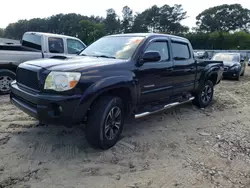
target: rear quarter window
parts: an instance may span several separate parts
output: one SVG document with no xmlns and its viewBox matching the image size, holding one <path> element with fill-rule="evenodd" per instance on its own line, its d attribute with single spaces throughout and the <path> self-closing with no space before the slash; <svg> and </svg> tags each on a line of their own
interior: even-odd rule
<svg viewBox="0 0 250 188">
<path fill-rule="evenodd" d="M 38 50 L 42 50 L 41 41 L 41 36 L 34 34 L 24 34 L 22 41 L 22 46 L 28 47 L 31 48 Z"/>
</svg>

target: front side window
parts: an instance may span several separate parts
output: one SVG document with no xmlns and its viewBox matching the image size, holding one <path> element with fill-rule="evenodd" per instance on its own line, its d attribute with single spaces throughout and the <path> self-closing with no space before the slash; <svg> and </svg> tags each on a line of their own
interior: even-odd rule
<svg viewBox="0 0 250 188">
<path fill-rule="evenodd" d="M 67 44 L 68 54 L 77 54 L 82 51 L 85 47 L 82 43 L 77 40 L 71 39 L 67 39 Z"/>
<path fill-rule="evenodd" d="M 62 38 L 58 38 L 50 37 L 48 40 L 49 48 L 49 52 L 52 53 L 64 53 L 64 45 L 63 40 Z"/>
<path fill-rule="evenodd" d="M 159 52 L 160 56 L 161 56 L 161 60 L 159 61 L 165 61 L 169 60 L 169 51 L 168 47 L 167 42 L 154 42 L 150 43 L 145 52 L 154 51 Z"/>
<path fill-rule="evenodd" d="M 116 37 L 117 36 L 113 36 L 109 37 L 104 37 L 100 39 L 93 43 L 85 49 L 84 49 L 80 55 L 90 56 L 103 57 L 109 58 L 124 59 L 126 60 L 131 58 L 139 45 L 144 38 L 145 37 L 142 37 L 120 36 Z"/>
<path fill-rule="evenodd" d="M 184 43 L 174 42 L 172 42 L 173 58 L 176 60 L 186 60 L 191 58 L 191 56 L 188 44 Z"/>
</svg>

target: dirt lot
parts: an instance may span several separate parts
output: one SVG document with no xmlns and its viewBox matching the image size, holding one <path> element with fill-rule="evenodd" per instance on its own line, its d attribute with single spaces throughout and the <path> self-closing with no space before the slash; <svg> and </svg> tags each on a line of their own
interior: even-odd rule
<svg viewBox="0 0 250 188">
<path fill-rule="evenodd" d="M 240 82 L 234 81 L 224 81 L 216 87 L 214 103 L 211 107 L 204 109 L 198 109 L 190 103 L 134 122 L 126 125 L 121 141 L 114 147 L 107 151 L 98 151 L 93 149 L 87 144 L 82 130 L 79 126 L 72 129 L 58 126 L 36 127 L 36 121 L 24 114 L 9 103 L 8 96 L 0 96 L 0 188 L 7 187 L 28 187 L 41 188 L 64 187 L 69 188 L 73 187 L 90 188 L 107 187 L 128 188 L 165 188 L 169 187 L 186 188 L 200 187 L 204 188 L 221 187 L 231 188 L 236 187 L 250 188 L 250 105 L 250 68 Z"/>
</svg>

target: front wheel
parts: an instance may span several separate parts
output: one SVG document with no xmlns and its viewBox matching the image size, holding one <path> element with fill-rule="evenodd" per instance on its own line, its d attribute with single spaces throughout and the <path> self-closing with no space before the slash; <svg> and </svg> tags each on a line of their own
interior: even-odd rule
<svg viewBox="0 0 250 188">
<path fill-rule="evenodd" d="M 210 80 L 206 81 L 206 82 L 204 86 L 195 97 L 194 101 L 193 101 L 195 105 L 196 105 L 201 108 L 204 108 L 208 106 L 209 104 L 210 106 L 211 100 L 212 102 L 214 92 L 214 88 L 213 83 Z"/>
<path fill-rule="evenodd" d="M 3 69 L 5 70 L 0 70 L 0 95 L 9 94 L 10 92 L 10 86 L 11 82 L 15 80 L 16 75 L 15 73 L 11 71 L 6 69 L 7 70 Z"/>
<path fill-rule="evenodd" d="M 102 149 L 107 149 L 115 145 L 119 139 L 121 133 L 123 128 L 124 120 L 124 107 L 123 102 L 119 97 L 111 96 L 104 96 L 102 97 L 101 97 L 94 103 L 89 112 L 86 129 L 86 137 L 89 143 L 94 147 Z"/>
</svg>

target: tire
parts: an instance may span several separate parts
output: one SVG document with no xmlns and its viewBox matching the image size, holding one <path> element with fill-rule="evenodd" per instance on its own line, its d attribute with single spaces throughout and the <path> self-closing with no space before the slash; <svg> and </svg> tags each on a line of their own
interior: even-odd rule
<svg viewBox="0 0 250 188">
<path fill-rule="evenodd" d="M 213 99 L 214 90 L 214 86 L 212 82 L 209 80 L 207 80 L 205 84 L 204 85 L 204 86 L 195 97 L 195 99 L 193 101 L 194 104 L 200 108 L 204 108 L 210 105 Z M 206 91 L 208 95 L 208 91 L 210 91 L 208 96 L 210 97 L 205 99 L 207 100 L 204 100 L 204 95 Z M 206 90 L 207 88 L 208 90 Z"/>
<path fill-rule="evenodd" d="M 240 71 L 235 79 L 236 81 L 240 81 L 240 76 L 241 78 Z"/>
<path fill-rule="evenodd" d="M 10 87 L 9 87 L 11 82 L 15 80 L 16 76 L 17 75 L 13 72 L 9 70 L 5 69 L 4 70 L 0 70 L 0 95 L 2 95 L 9 94 L 10 92 Z"/>
<path fill-rule="evenodd" d="M 119 139 L 121 133 L 123 129 L 124 119 L 124 107 L 123 102 L 120 98 L 113 96 L 103 96 L 98 99 L 92 106 L 89 112 L 86 129 L 85 131 L 87 140 L 93 147 L 101 149 L 108 149 L 115 145 Z M 115 115 L 117 115 L 120 109 L 120 113 L 119 117 L 115 118 Z M 114 119 L 112 121 L 111 115 Z M 113 138 L 111 135 L 113 131 Z M 113 117 L 111 111 L 113 111 Z M 119 128 L 116 127 L 119 126 Z"/>
</svg>

